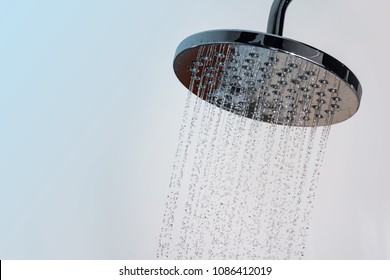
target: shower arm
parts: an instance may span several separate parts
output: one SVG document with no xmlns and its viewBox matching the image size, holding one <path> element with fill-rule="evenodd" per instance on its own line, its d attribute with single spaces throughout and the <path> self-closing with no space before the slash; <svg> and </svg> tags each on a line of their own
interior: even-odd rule
<svg viewBox="0 0 390 280">
<path fill-rule="evenodd" d="M 267 33 L 276 35 L 281 36 L 283 35 L 283 31 L 284 19 L 286 11 L 288 6 L 292 1 L 293 0 L 274 0 L 270 11 L 267 28 Z"/>
</svg>

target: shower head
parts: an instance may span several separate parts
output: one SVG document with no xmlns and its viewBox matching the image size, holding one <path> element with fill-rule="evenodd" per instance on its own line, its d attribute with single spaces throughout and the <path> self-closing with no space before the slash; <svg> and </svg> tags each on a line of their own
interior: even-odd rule
<svg viewBox="0 0 390 280">
<path fill-rule="evenodd" d="M 318 126 L 334 124 L 344 121 L 356 113 L 360 103 L 362 92 L 361 86 L 355 75 L 342 63 L 333 57 L 318 49 L 308 45 L 282 36 L 284 17 L 287 7 L 291 0 L 275 0 L 272 6 L 268 23 L 267 33 L 237 30 L 215 30 L 198 33 L 184 39 L 177 48 L 173 65 L 175 73 L 181 83 L 200 98 L 221 108 L 242 116 L 256 120 L 277 124 L 296 126 Z"/>
</svg>

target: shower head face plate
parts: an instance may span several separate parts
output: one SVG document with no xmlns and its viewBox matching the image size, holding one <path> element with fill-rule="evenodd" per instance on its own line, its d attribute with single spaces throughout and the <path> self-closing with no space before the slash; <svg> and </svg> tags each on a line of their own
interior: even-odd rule
<svg viewBox="0 0 390 280">
<path fill-rule="evenodd" d="M 177 49 L 174 61 L 174 70 L 180 82 L 193 93 L 204 100 L 230 112 L 255 120 L 284 125 L 299 126 L 319 126 L 338 123 L 350 118 L 358 109 L 361 97 L 361 87 L 355 75 L 344 65 L 332 57 L 314 48 L 299 42 L 274 35 L 244 31 L 219 30 L 200 33 L 190 36 L 181 43 Z"/>
</svg>

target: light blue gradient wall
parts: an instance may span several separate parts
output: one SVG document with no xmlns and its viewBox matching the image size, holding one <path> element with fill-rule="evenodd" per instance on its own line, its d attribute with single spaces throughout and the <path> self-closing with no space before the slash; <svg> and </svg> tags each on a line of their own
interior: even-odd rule
<svg viewBox="0 0 390 280">
<path fill-rule="evenodd" d="M 144 240 L 149 244 L 154 243 L 157 225 L 149 222 L 144 212 L 152 211 L 150 207 L 159 204 L 154 192 L 155 188 L 165 188 L 168 174 L 163 165 L 171 163 L 169 149 L 161 149 L 159 157 L 169 158 L 150 170 L 152 154 L 156 149 L 153 145 L 163 132 L 160 127 L 164 125 L 164 118 L 155 113 L 169 93 L 153 89 L 153 84 L 159 76 L 160 81 L 169 77 L 172 50 L 162 43 L 158 52 L 147 35 L 154 29 L 158 16 L 154 19 L 153 26 L 145 18 L 149 12 L 147 5 L 139 6 L 133 1 L 2 1 L 0 8 L 2 12 L 0 27 L 0 75 L 1 169 L 0 184 L 1 188 L 0 205 L 1 211 L 0 258 L 125 258 L 130 256 L 145 257 L 150 255 L 151 248 L 143 248 L 138 240 Z M 149 175 L 160 175 L 162 182 L 150 182 Z M 155 38 L 163 40 L 163 34 L 154 34 Z M 166 57 L 166 63 L 161 63 L 160 57 Z"/>
<path fill-rule="evenodd" d="M 90 0 L 46 1 L 3 1 L 0 7 L 0 259 L 23 258 L 96 259 L 133 259 L 154 258 L 163 205 L 170 175 L 185 95 L 185 90 L 175 78 L 171 66 L 176 45 L 186 36 L 206 29 L 227 28 L 265 30 L 269 8 L 272 1 L 199 1 L 195 2 L 175 0 L 161 1 L 94 1 Z M 338 125 L 332 130 L 314 217 L 308 256 L 312 258 L 390 258 L 390 227 L 387 221 L 389 192 L 386 165 L 389 154 L 385 102 L 378 104 L 377 99 L 389 89 L 381 81 L 386 79 L 388 57 L 375 60 L 375 42 L 390 23 L 385 12 L 390 8 L 386 1 L 376 1 L 379 11 L 373 8 L 374 4 L 351 1 L 327 1 L 327 6 L 318 9 L 325 1 L 296 1 L 291 5 L 286 21 L 285 34 L 327 50 L 348 64 L 362 80 L 364 92 L 362 108 L 356 117 L 347 123 Z M 325 37 L 313 26 L 322 26 L 331 37 Z M 371 41 L 362 39 L 360 31 L 364 33 Z"/>
</svg>

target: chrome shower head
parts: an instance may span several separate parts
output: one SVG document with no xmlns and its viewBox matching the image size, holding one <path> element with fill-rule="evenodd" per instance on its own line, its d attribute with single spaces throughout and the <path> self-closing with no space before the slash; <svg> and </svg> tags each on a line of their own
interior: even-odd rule
<svg viewBox="0 0 390 280">
<path fill-rule="evenodd" d="M 284 16 L 287 7 L 291 0 L 275 0 L 271 9 L 270 16 L 266 33 L 237 30 L 216 30 L 197 33 L 183 40 L 177 48 L 174 60 L 174 71 L 181 83 L 200 98 L 221 108 L 251 119 L 278 124 L 296 126 L 318 126 L 339 123 L 349 118 L 357 112 L 360 103 L 362 92 L 361 86 L 355 75 L 344 64 L 324 52 L 305 44 L 282 36 Z"/>
</svg>

